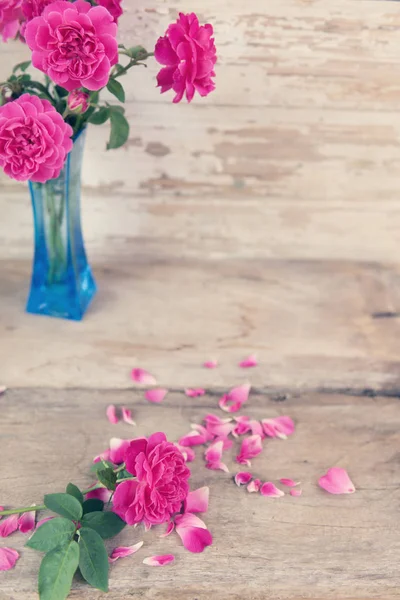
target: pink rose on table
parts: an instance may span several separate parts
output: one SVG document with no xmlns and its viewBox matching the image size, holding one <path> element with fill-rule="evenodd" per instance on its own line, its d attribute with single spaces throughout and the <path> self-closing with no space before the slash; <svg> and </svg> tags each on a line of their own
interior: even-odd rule
<svg viewBox="0 0 400 600">
<path fill-rule="evenodd" d="M 19 29 L 19 20 L 21 16 L 21 0 L 0 0 L 0 34 L 4 42 L 15 37 Z"/>
<path fill-rule="evenodd" d="M 19 181 L 29 180 L 43 183 L 58 176 L 64 164 L 66 156 L 72 147 L 72 128 L 64 121 L 62 117 L 48 101 L 29 94 L 23 94 L 19 98 L 0 107 L 0 166 L 8 176 Z"/>
<path fill-rule="evenodd" d="M 118 50 L 116 38 L 117 28 L 109 11 L 101 6 L 92 7 L 90 3 L 83 0 L 78 0 L 74 2 L 57 1 L 46 6 L 41 16 L 33 18 L 27 25 L 25 31 L 25 39 L 32 52 L 32 65 L 45 73 L 57 84 L 70 91 L 81 87 L 85 87 L 90 90 L 98 90 L 106 85 L 109 79 L 110 69 L 118 60 Z"/>
<path fill-rule="evenodd" d="M 163 523 L 169 520 L 173 514 L 179 511 L 189 492 L 188 480 L 190 476 L 190 472 L 185 463 L 183 455 L 172 443 L 168 442 L 163 433 L 155 433 L 147 439 L 143 438 L 132 441 L 126 451 L 125 457 L 126 469 L 138 479 L 118 484 L 113 500 L 113 510 L 130 525 L 144 521 L 146 526 Z"/>
<path fill-rule="evenodd" d="M 196 14 L 180 14 L 178 20 L 169 26 L 164 37 L 160 37 L 155 48 L 155 57 L 158 62 L 166 66 L 158 73 L 157 81 L 162 93 L 172 89 L 177 93 L 172 102 L 176 103 L 181 101 L 185 92 L 188 103 L 192 100 L 196 90 L 202 96 L 206 96 L 216 88 L 212 79 L 215 75 L 214 68 L 216 61 L 216 50 L 214 42 L 212 25 L 208 24 L 200 26 Z"/>
<path fill-rule="evenodd" d="M 69 93 L 67 99 L 67 103 L 69 110 L 77 113 L 82 114 L 86 112 L 89 106 L 89 94 L 86 93 L 80 90 L 74 90 Z"/>
<path fill-rule="evenodd" d="M 121 5 L 122 0 L 97 0 L 97 4 L 104 7 L 105 8 L 109 11 L 113 18 L 115 23 L 117 23 L 118 19 L 123 13 L 123 11 Z"/>
</svg>

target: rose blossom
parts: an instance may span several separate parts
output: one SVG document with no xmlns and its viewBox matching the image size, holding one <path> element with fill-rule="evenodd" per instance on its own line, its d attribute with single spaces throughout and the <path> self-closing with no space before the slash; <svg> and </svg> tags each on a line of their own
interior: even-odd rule
<svg viewBox="0 0 400 600">
<path fill-rule="evenodd" d="M 118 21 L 118 19 L 123 13 L 123 9 L 122 11 L 121 4 L 122 0 L 97 0 L 97 4 L 104 7 L 105 8 L 109 11 L 113 18 L 115 23 L 119 22 Z"/>
<path fill-rule="evenodd" d="M 72 128 L 64 121 L 62 117 L 48 101 L 29 94 L 23 94 L 19 98 L 0 107 L 0 165 L 8 176 L 19 181 L 29 180 L 43 183 L 58 176 L 64 164 L 66 156 L 72 147 Z"/>
<path fill-rule="evenodd" d="M 180 102 L 185 92 L 187 100 L 191 101 L 196 91 L 202 96 L 206 96 L 216 88 L 212 79 L 215 74 L 213 69 L 216 62 L 216 50 L 214 42 L 212 25 L 208 24 L 200 26 L 196 14 L 184 14 L 180 13 L 177 21 L 169 26 L 164 37 L 160 37 L 155 48 L 155 57 L 158 62 L 166 66 L 157 74 L 157 81 L 162 94 L 172 88 L 176 93 L 173 103 Z"/>
<path fill-rule="evenodd" d="M 32 52 L 32 65 L 45 73 L 57 84 L 70 91 L 80 87 L 85 87 L 90 90 L 98 90 L 106 85 L 109 79 L 110 68 L 118 61 L 118 50 L 116 38 L 117 28 L 108 10 L 101 6 L 92 7 L 90 3 L 83 0 L 78 0 L 74 2 L 57 1 L 45 7 L 42 15 L 33 19 L 27 24 L 25 32 L 25 39 Z"/>
<path fill-rule="evenodd" d="M 0 0 L 0 33 L 4 42 L 15 37 L 19 28 L 19 19 L 21 16 L 21 0 Z"/>
<path fill-rule="evenodd" d="M 130 525 L 144 521 L 145 526 L 167 522 L 173 514 L 179 511 L 189 492 L 188 480 L 191 473 L 186 465 L 182 454 L 173 444 L 167 441 L 165 434 L 161 433 L 155 433 L 147 439 L 141 438 L 132 441 L 126 451 L 125 457 L 126 469 L 138 479 L 119 484 L 114 495 L 113 504 L 113 510 Z"/>
<path fill-rule="evenodd" d="M 21 5 L 23 17 L 26 19 L 21 25 L 21 34 L 24 36 L 27 24 L 30 21 L 34 18 L 41 15 L 45 7 L 53 2 L 55 0 L 22 0 L 22 5 Z"/>
<path fill-rule="evenodd" d="M 80 90 L 74 90 L 69 93 L 67 100 L 67 103 L 69 110 L 79 114 L 82 114 L 86 112 L 89 106 L 89 94 L 86 93 Z"/>
</svg>

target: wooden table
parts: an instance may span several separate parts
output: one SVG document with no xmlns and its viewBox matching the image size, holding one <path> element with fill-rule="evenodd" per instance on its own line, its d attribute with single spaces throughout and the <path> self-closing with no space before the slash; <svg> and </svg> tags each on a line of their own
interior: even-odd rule
<svg viewBox="0 0 400 600">
<path fill-rule="evenodd" d="M 61 490 L 70 479 L 81 485 L 89 484 L 88 464 L 112 436 L 145 435 L 162 428 L 172 440 L 187 432 L 190 424 L 216 408 L 219 394 L 248 377 L 255 389 L 245 413 L 259 418 L 289 413 L 296 421 L 296 434 L 286 442 L 270 441 L 252 468 L 264 481 L 290 477 L 302 480 L 303 497 L 272 500 L 236 488 L 229 475 L 205 470 L 200 451 L 193 467 L 194 485 L 210 485 L 210 510 L 205 519 L 214 535 L 215 544 L 199 557 L 185 552 L 176 536 L 160 540 L 158 531 L 125 530 L 120 543 L 146 542 L 140 553 L 113 565 L 108 598 L 159 600 L 357 599 L 400 598 L 398 563 L 400 340 L 398 329 L 400 310 L 400 204 L 399 100 L 400 96 L 400 6 L 398 2 L 366 0 L 253 0 L 244 4 L 242 0 L 176 0 L 176 9 L 194 10 L 215 24 L 219 48 L 218 93 L 204 101 L 177 107 L 153 90 L 156 66 L 137 71 L 126 86 L 132 133 L 126 148 L 112 154 L 103 152 L 107 130 L 91 128 L 83 174 L 84 222 L 89 251 L 100 292 L 83 324 L 27 316 L 23 311 L 29 280 L 32 238 L 31 216 L 25 187 L 0 177 L 0 382 L 10 388 L 0 399 L 1 503 L 17 505 L 39 500 L 47 490 Z M 125 0 L 129 14 L 121 24 L 121 41 L 146 41 L 149 47 L 173 16 L 164 0 L 141 3 Z M 0 574 L 0 600 L 34 600 L 39 556 L 26 549 L 14 572 Z M 162 406 L 149 405 L 128 379 L 132 366 L 146 367 L 171 391 Z M 347 468 L 358 490 L 353 496 L 333 497 L 317 488 L 318 477 L 333 464 Z M 108 424 L 104 408 L 111 403 L 132 407 L 138 427 Z M 27 58 L 26 48 L 10 44 L 0 48 L 0 76 L 7 74 L 9 63 Z M 176 554 L 175 566 L 152 570 L 141 563 L 144 556 L 168 552 Z M 259 353 L 260 367 L 242 372 L 236 362 L 252 351 Z M 103 596 L 77 584 L 71 598 L 86 600 Z M 186 399 L 183 388 L 200 385 L 208 390 L 205 398 Z M 220 369 L 206 372 L 200 364 L 212 356 L 220 360 Z M 6 543 L 20 549 L 24 540 L 14 535 Z M 232 474 L 238 468 L 228 459 Z"/>
</svg>

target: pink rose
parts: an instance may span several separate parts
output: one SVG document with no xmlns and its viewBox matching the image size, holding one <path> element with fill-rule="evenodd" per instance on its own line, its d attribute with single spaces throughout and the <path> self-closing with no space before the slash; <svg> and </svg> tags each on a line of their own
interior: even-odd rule
<svg viewBox="0 0 400 600">
<path fill-rule="evenodd" d="M 113 510 L 130 525 L 144 521 L 145 525 L 159 524 L 168 521 L 173 514 L 179 511 L 189 492 L 188 480 L 190 476 L 190 472 L 186 465 L 182 454 L 173 444 L 167 441 L 166 437 L 162 432 L 151 435 L 148 440 L 144 438 L 132 441 L 126 451 L 125 457 L 126 469 L 138 479 L 124 482 L 117 486 L 113 501 Z"/>
<path fill-rule="evenodd" d="M 215 76 L 214 67 L 216 60 L 216 50 L 213 36 L 213 27 L 209 24 L 200 27 L 197 16 L 193 13 L 187 15 L 180 13 L 177 22 L 169 26 L 164 37 L 160 37 L 155 48 L 155 58 L 161 65 L 167 65 L 157 74 L 157 81 L 162 94 L 172 88 L 176 93 L 173 103 L 180 102 L 185 92 L 187 100 L 191 101 L 196 91 L 202 96 L 206 96 L 215 89 L 215 85 L 211 78 Z"/>
<path fill-rule="evenodd" d="M 122 0 L 97 0 L 97 4 L 104 7 L 105 8 L 109 11 L 113 18 L 115 23 L 117 23 L 119 17 L 123 14 L 123 9 L 122 11 L 121 4 Z"/>
<path fill-rule="evenodd" d="M 103 7 L 99 6 L 92 7 L 90 3 L 83 0 L 79 0 L 75 2 L 57 1 L 45 7 L 42 15 L 33 19 L 27 24 L 25 32 L 25 39 L 32 52 L 32 65 L 44 72 L 56 83 L 69 91 L 84 86 L 90 90 L 97 90 L 105 86 L 109 79 L 110 68 L 118 61 L 118 50 L 116 38 L 117 28 L 110 13 Z"/>
<path fill-rule="evenodd" d="M 21 26 L 21 33 L 24 37 L 27 23 L 34 18 L 41 15 L 45 7 L 53 2 L 55 0 L 22 0 L 22 6 L 21 4 L 22 12 L 23 16 L 25 19 Z"/>
<path fill-rule="evenodd" d="M 71 138 L 73 132 L 71 127 L 65 123 L 62 117 L 48 101 L 29 94 L 23 94 L 19 98 L 0 107 L 0 166 L 8 176 L 19 181 L 29 180 L 42 183 L 58 176 L 64 164 L 67 154 L 71 149 L 73 144 Z"/>
<path fill-rule="evenodd" d="M 21 0 L 0 0 L 0 33 L 4 42 L 15 37 L 17 35 L 19 28 L 19 20 L 21 16 Z"/>
<path fill-rule="evenodd" d="M 79 114 L 82 114 L 86 112 L 89 106 L 89 94 L 77 89 L 70 92 L 67 98 L 67 103 L 69 110 Z"/>
</svg>

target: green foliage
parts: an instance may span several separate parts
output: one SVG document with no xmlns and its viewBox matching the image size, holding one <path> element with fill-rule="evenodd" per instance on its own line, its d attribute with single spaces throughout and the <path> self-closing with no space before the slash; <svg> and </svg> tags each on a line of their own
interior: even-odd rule
<svg viewBox="0 0 400 600">
<path fill-rule="evenodd" d="M 130 132 L 129 124 L 127 120 L 123 114 L 116 110 L 112 110 L 110 106 L 111 114 L 110 112 L 111 130 L 110 137 L 109 141 L 107 145 L 107 149 L 115 149 L 120 147 L 125 144 L 125 143 L 129 137 L 129 130 Z"/>
<path fill-rule="evenodd" d="M 79 563 L 79 567 L 82 575 L 87 582 L 94 587 L 106 592 L 108 591 L 108 575 L 109 565 L 107 552 L 102 539 L 98 533 L 94 530 L 83 526 L 79 531 L 79 546 L 80 550 Z"/>
<path fill-rule="evenodd" d="M 76 498 L 67 493 L 52 493 L 44 496 L 44 503 L 47 508 L 64 517 L 71 520 L 77 521 L 81 518 L 83 513 L 81 504 Z"/>
<path fill-rule="evenodd" d="M 120 82 L 114 79 L 110 79 L 107 85 L 107 89 L 121 102 L 125 102 L 125 92 L 123 87 Z"/>
<path fill-rule="evenodd" d="M 23 72 L 24 72 L 28 69 L 31 64 L 31 60 L 27 61 L 21 62 L 14 66 L 12 73 L 14 74 L 19 70 Z"/>
<path fill-rule="evenodd" d="M 94 512 L 100 512 L 102 511 L 104 507 L 104 503 L 102 500 L 95 498 L 91 498 L 86 500 L 83 502 L 83 515 Z"/>
<path fill-rule="evenodd" d="M 82 505 L 84 501 L 84 498 L 82 493 L 78 487 L 72 483 L 68 483 L 66 490 L 66 493 L 76 498 L 79 502 Z"/>
<path fill-rule="evenodd" d="M 81 522 L 82 526 L 90 528 L 96 531 L 103 539 L 107 539 L 113 537 L 121 532 L 126 525 L 126 523 L 117 515 L 113 512 L 91 512 L 90 514 L 84 515 Z"/>
<path fill-rule="evenodd" d="M 27 547 L 43 552 L 47 552 L 59 546 L 65 545 L 67 543 L 72 540 L 76 530 L 75 524 L 71 521 L 62 517 L 57 517 L 44 523 L 33 534 L 26 544 Z"/>
<path fill-rule="evenodd" d="M 103 468 L 109 467 L 113 469 L 115 468 L 114 464 L 109 461 L 103 460 L 100 461 L 95 463 L 91 465 L 90 470 L 92 472 L 96 473 L 100 470 L 105 469 Z"/>
<path fill-rule="evenodd" d="M 92 114 L 90 118 L 89 117 L 89 122 L 96 125 L 100 125 L 106 122 L 110 116 L 110 109 L 107 107 L 100 107 L 99 110 Z"/>
<path fill-rule="evenodd" d="M 71 586 L 73 577 L 78 567 L 80 550 L 78 543 L 72 540 L 50 551 L 42 560 L 39 572 L 39 583 L 38 587 L 40 600 L 65 600 L 69 593 Z"/>
<path fill-rule="evenodd" d="M 107 467 L 98 471 L 97 472 L 97 476 L 100 482 L 109 490 L 114 491 L 116 488 L 117 475 L 114 473 L 113 469 Z"/>
</svg>

